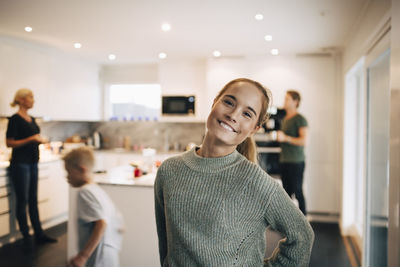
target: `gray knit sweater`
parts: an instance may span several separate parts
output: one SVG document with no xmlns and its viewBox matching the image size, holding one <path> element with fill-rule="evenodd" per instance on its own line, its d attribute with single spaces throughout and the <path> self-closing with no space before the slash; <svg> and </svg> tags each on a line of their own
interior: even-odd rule
<svg viewBox="0 0 400 267">
<path fill-rule="evenodd" d="M 160 259 L 162 266 L 277 266 L 308 266 L 314 235 L 312 229 L 304 216 L 294 204 L 282 188 L 256 164 L 250 162 L 236 151 L 226 156 L 217 158 L 204 158 L 196 155 L 195 148 L 178 156 L 170 158 L 163 162 L 158 171 L 155 183 L 155 207 Z M 271 257 L 264 262 L 265 240 L 265 231 L 268 226 L 282 233 L 286 238 L 281 241 Z"/>
</svg>

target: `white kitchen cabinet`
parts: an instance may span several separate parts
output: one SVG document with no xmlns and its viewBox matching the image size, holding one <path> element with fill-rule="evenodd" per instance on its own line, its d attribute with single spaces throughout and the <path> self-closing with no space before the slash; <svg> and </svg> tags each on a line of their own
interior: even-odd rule
<svg viewBox="0 0 400 267">
<path fill-rule="evenodd" d="M 33 91 L 35 98 L 35 105 L 32 111 L 33 116 L 47 117 L 53 120 L 94 121 L 101 119 L 101 92 L 99 84 L 99 68 L 97 64 L 91 63 L 56 50 L 37 44 L 10 37 L 0 37 L 0 72 L 2 76 L 8 78 L 0 80 L 0 115 L 7 116 L 15 113 L 16 109 L 10 107 L 9 103 L 13 100 L 14 95 L 17 89 L 24 87 L 29 88 Z"/>
<path fill-rule="evenodd" d="M 48 162 L 39 164 L 39 179 L 38 198 L 40 217 L 44 228 L 47 228 L 66 220 L 68 211 L 68 188 L 69 186 L 66 180 L 66 173 L 64 169 L 64 163 L 60 160 Z"/>
<path fill-rule="evenodd" d="M 69 186 L 66 180 L 66 173 L 64 169 L 64 165 L 62 160 L 53 160 L 39 163 L 38 202 L 39 214 L 43 229 L 46 229 L 63 222 L 67 221 L 68 217 L 68 205 L 69 199 L 68 190 Z M 13 202 L 15 205 L 15 194 L 8 180 L 6 168 L 0 168 L 0 243 L 7 243 L 11 240 L 20 237 L 18 225 L 16 221 L 14 208 L 12 204 Z M 28 222 L 30 225 L 30 221 L 28 218 Z"/>
<path fill-rule="evenodd" d="M 9 192 L 10 188 L 7 184 L 6 175 L 6 171 L 4 168 L 0 169 L 0 237 L 7 235 L 10 231 L 10 227 L 9 220 L 10 216 L 9 197 Z"/>
<path fill-rule="evenodd" d="M 9 217 L 9 213 L 5 213 L 7 214 L 0 214 L 0 237 L 4 236 L 10 233 Z"/>
</svg>

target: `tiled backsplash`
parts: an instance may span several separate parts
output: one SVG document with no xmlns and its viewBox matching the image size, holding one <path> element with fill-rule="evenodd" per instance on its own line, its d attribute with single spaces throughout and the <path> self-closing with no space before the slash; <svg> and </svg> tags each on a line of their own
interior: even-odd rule
<svg viewBox="0 0 400 267">
<path fill-rule="evenodd" d="M 104 147 L 109 148 L 123 147 L 128 142 L 132 148 L 145 147 L 151 147 L 157 149 L 157 151 L 178 150 L 182 150 L 190 143 L 200 144 L 203 138 L 205 131 L 205 123 L 182 123 L 160 122 L 101 122 L 92 128 L 101 133 Z"/>
<path fill-rule="evenodd" d="M 103 122 L 76 122 L 58 121 L 42 122 L 38 121 L 40 126 L 42 135 L 48 137 L 50 141 L 65 141 L 65 139 L 74 135 L 78 135 L 84 138 L 90 136 L 97 130 L 101 135 L 103 148 L 108 149 L 129 146 L 130 149 L 138 149 L 141 147 L 150 147 L 154 148 L 158 151 L 177 150 L 182 150 L 190 143 L 200 144 L 203 138 L 205 131 L 205 124 L 197 122 L 190 123 L 178 122 L 180 123 L 147 121 L 139 122 L 123 122 L 119 121 Z M 0 121 L 0 149 L 4 150 L 6 148 L 5 141 L 6 130 L 8 121 L 4 117 Z"/>
</svg>

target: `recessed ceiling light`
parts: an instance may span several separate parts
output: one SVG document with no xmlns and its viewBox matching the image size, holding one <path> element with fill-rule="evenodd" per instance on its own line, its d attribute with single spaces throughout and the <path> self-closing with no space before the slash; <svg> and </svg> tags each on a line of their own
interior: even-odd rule
<svg viewBox="0 0 400 267">
<path fill-rule="evenodd" d="M 164 23 L 161 25 L 161 29 L 165 32 L 172 30 L 171 29 L 171 25 L 168 23 Z"/>
<path fill-rule="evenodd" d="M 32 32 L 32 28 L 28 26 L 26 28 L 25 26 L 25 31 L 28 32 Z"/>
<path fill-rule="evenodd" d="M 263 15 L 261 14 L 256 14 L 255 17 L 255 19 L 259 21 L 263 20 Z"/>
<path fill-rule="evenodd" d="M 167 56 L 167 54 L 163 52 L 159 53 L 159 58 L 161 59 L 165 59 Z"/>
<path fill-rule="evenodd" d="M 213 56 L 216 57 L 220 57 L 221 56 L 221 52 L 216 50 L 216 51 L 213 52 Z"/>
<path fill-rule="evenodd" d="M 81 43 L 74 43 L 74 47 L 77 48 L 81 48 L 82 47 Z"/>
<path fill-rule="evenodd" d="M 109 60 L 115 60 L 116 58 L 117 57 L 113 54 L 111 54 L 108 56 Z"/>
<path fill-rule="evenodd" d="M 274 55 L 278 55 L 279 54 L 279 50 L 277 49 L 271 49 L 271 54 Z"/>
<path fill-rule="evenodd" d="M 264 38 L 266 41 L 272 41 L 272 36 L 270 35 L 265 35 Z"/>
</svg>

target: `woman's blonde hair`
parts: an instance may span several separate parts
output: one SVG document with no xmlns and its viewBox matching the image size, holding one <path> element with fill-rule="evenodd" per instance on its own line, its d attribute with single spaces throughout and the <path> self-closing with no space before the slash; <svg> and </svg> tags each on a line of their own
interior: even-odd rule
<svg viewBox="0 0 400 267">
<path fill-rule="evenodd" d="M 67 154 L 63 157 L 63 159 L 66 165 L 68 165 L 72 167 L 76 167 L 83 166 L 89 169 L 93 169 L 95 161 L 94 154 L 92 150 L 92 149 L 85 147 L 81 147 L 72 150 Z"/>
<path fill-rule="evenodd" d="M 261 126 L 267 120 L 269 116 L 267 112 L 270 105 L 272 97 L 270 91 L 268 89 L 258 82 L 247 78 L 239 78 L 233 80 L 229 82 L 223 87 L 215 98 L 213 104 L 214 105 L 225 92 L 233 85 L 240 82 L 244 82 L 249 83 L 253 85 L 263 94 L 264 98 L 262 102 L 262 107 L 257 122 L 257 126 Z M 236 150 L 243 155 L 250 161 L 256 163 L 258 162 L 258 156 L 255 142 L 253 137 L 249 135 L 242 143 L 237 146 Z"/>
<path fill-rule="evenodd" d="M 19 101 L 27 96 L 27 95 L 32 94 L 32 91 L 30 89 L 24 88 L 22 88 L 16 91 L 13 102 L 10 103 L 11 108 L 12 107 L 15 107 L 20 104 Z"/>
</svg>

